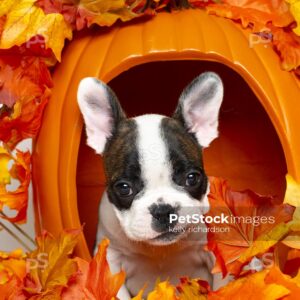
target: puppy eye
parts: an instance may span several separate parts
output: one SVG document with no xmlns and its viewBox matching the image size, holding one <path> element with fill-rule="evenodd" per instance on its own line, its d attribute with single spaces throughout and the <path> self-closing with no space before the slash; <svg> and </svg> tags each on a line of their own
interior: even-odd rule
<svg viewBox="0 0 300 300">
<path fill-rule="evenodd" d="M 200 173 L 196 172 L 192 172 L 187 174 L 186 179 L 185 185 L 189 187 L 193 187 L 197 185 L 200 181 L 201 177 Z"/>
<path fill-rule="evenodd" d="M 118 183 L 114 186 L 114 187 L 116 191 L 119 195 L 119 196 L 124 197 L 125 197 L 129 196 L 133 194 L 133 191 L 130 185 L 131 184 L 129 184 L 125 182 L 120 182 Z"/>
</svg>

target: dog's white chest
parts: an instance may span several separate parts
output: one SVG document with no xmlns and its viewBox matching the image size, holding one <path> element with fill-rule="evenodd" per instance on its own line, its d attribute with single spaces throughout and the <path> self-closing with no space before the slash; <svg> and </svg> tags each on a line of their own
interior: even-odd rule
<svg viewBox="0 0 300 300">
<path fill-rule="evenodd" d="M 211 282 L 212 278 L 208 268 L 211 268 L 206 264 L 210 264 L 209 254 L 204 252 L 199 248 L 198 250 L 196 246 L 185 250 L 185 251 L 164 255 L 160 254 L 158 258 L 150 257 L 146 257 L 142 255 L 128 256 L 124 256 L 122 263 L 123 268 L 127 271 L 127 277 L 126 286 L 132 295 L 136 295 L 143 286 L 147 283 L 147 287 L 146 291 L 150 291 L 153 290 L 155 283 L 158 279 L 161 281 L 168 280 L 175 285 L 179 283 L 179 278 L 182 277 L 187 276 L 191 278 L 201 278 Z"/>
</svg>

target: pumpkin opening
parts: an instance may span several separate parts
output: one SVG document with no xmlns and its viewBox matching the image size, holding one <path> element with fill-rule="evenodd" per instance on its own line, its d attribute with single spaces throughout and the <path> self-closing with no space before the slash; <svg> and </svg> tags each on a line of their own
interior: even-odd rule
<svg viewBox="0 0 300 300">
<path fill-rule="evenodd" d="M 123 108 L 129 117 L 147 113 L 155 113 L 171 115 L 177 105 L 177 101 L 184 87 L 195 77 L 203 71 L 216 71 L 223 79 L 225 90 L 225 97 L 222 105 L 220 117 L 219 138 L 213 142 L 211 146 L 204 151 L 204 160 L 207 174 L 226 178 L 231 186 L 237 190 L 250 189 L 259 193 L 275 195 L 280 202 L 285 192 L 285 175 L 287 171 L 286 163 L 282 147 L 276 132 L 268 115 L 255 95 L 240 75 L 228 67 L 220 63 L 204 61 L 165 61 L 161 62 L 154 62 L 138 65 L 121 74 L 108 83 L 117 95 Z M 97 226 L 98 205 L 105 186 L 105 178 L 103 171 L 101 157 L 95 154 L 93 150 L 86 146 L 86 137 L 83 131 L 78 157 L 77 172 L 77 191 L 78 207 L 81 223 L 85 224 L 84 230 L 87 243 L 91 252 L 94 246 Z"/>
</svg>

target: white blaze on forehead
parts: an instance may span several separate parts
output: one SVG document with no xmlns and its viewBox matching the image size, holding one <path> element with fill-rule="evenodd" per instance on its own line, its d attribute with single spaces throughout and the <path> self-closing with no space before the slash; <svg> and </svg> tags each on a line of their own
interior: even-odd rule
<svg viewBox="0 0 300 300">
<path fill-rule="evenodd" d="M 159 186 L 171 186 L 171 167 L 168 156 L 168 150 L 162 136 L 161 127 L 161 122 L 164 116 L 153 114 L 148 115 L 145 115 L 134 118 L 136 122 L 138 134 L 137 141 L 137 145 L 142 173 L 142 177 L 145 182 L 146 189 L 156 188 Z"/>
</svg>

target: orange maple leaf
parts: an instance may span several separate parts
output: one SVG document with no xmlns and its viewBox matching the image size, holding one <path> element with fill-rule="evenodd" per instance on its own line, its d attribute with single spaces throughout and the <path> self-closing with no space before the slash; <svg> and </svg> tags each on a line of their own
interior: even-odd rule
<svg viewBox="0 0 300 300">
<path fill-rule="evenodd" d="M 260 30 L 264 28 L 268 23 L 272 23 L 275 26 L 283 27 L 287 26 L 295 20 L 290 12 L 288 4 L 283 0 L 274 1 L 264 0 L 241 0 L 243 1 L 235 0 L 225 0 L 218 4 L 211 4 L 207 6 L 207 11 L 212 14 L 223 17 L 238 21 L 241 21 L 243 27 L 247 27 L 251 25 L 255 30 Z"/>
<path fill-rule="evenodd" d="M 282 67 L 283 69 L 289 71 L 297 69 L 300 65 L 300 37 L 295 34 L 292 30 L 284 30 L 280 28 L 272 27 L 273 37 L 273 43 L 276 49 L 280 53 Z"/>
<path fill-rule="evenodd" d="M 43 60 L 35 57 L 23 57 L 16 55 L 9 55 L 0 57 L 0 82 L 1 86 L 0 93 L 0 103 L 5 105 L 0 110 L 0 140 L 4 142 L 12 149 L 20 141 L 26 138 L 30 138 L 35 136 L 39 129 L 44 108 L 50 95 L 50 89 L 52 86 L 52 82 L 49 71 Z"/>
<path fill-rule="evenodd" d="M 209 292 L 207 300 L 222 300 L 226 299 L 237 300 L 245 299 L 252 300 L 262 299 L 275 300 L 280 299 L 290 293 L 289 289 L 284 286 L 280 284 L 274 283 L 266 283 L 265 279 L 269 271 L 270 270 L 265 270 L 260 272 L 249 275 L 245 277 L 240 278 L 228 284 L 224 287 L 215 292 Z"/>
<path fill-rule="evenodd" d="M 269 270 L 268 274 L 266 275 L 265 282 L 267 284 L 277 284 L 282 286 L 288 289 L 290 293 L 286 295 L 282 298 L 279 299 L 284 300 L 297 300 L 299 299 L 300 289 L 300 272 L 293 278 L 287 275 L 282 273 L 278 267 L 273 267 L 273 268 Z"/>
<path fill-rule="evenodd" d="M 90 263 L 80 258 L 76 258 L 79 270 L 78 274 L 72 278 L 69 283 L 69 288 L 65 289 L 62 295 L 62 300 L 77 300 L 81 299 L 92 300 L 110 300 L 117 295 L 118 292 L 125 280 L 125 272 L 123 271 L 113 275 L 110 270 L 106 257 L 107 249 L 109 242 L 106 238 L 99 244 L 98 251 Z"/>
<path fill-rule="evenodd" d="M 209 193 L 210 211 L 205 215 L 213 217 L 223 215 L 228 218 L 229 222 L 207 224 L 208 230 L 208 241 L 207 248 L 215 253 L 216 259 L 216 264 L 213 271 L 218 272 L 222 271 L 224 277 L 228 272 L 235 275 L 239 274 L 243 265 L 250 261 L 253 256 L 261 254 L 265 252 L 287 233 L 288 227 L 284 223 L 292 219 L 294 208 L 289 205 L 276 205 L 271 197 L 261 196 L 249 190 L 238 192 L 232 191 L 228 186 L 225 180 L 218 178 L 210 177 L 210 195 Z"/>
<path fill-rule="evenodd" d="M 0 284 L 0 300 L 27 300 L 28 298 L 23 294 L 22 289 L 22 282 L 17 276 L 13 276 L 9 281 L 4 284 Z"/>
</svg>

